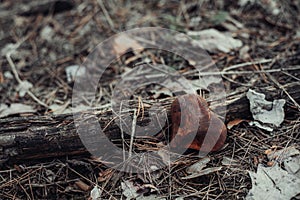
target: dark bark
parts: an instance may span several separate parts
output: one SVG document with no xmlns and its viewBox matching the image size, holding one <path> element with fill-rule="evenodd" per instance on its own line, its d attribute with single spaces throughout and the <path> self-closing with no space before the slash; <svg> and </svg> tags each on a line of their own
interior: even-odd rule
<svg viewBox="0 0 300 200">
<path fill-rule="evenodd" d="M 56 157 L 68 155 L 80 155 L 88 152 L 82 143 L 76 129 L 73 116 L 72 114 L 63 114 L 64 115 L 14 117 L 8 117 L 0 119 L 0 164 L 8 162 L 14 162 L 44 158 Z M 101 127 L 106 127 L 105 131 L 105 135 L 99 136 L 109 138 L 115 141 L 120 139 L 120 128 L 114 123 L 110 123 L 114 116 L 111 111 L 89 111 L 80 113 L 80 115 L 85 116 L 89 115 L 100 123 Z M 241 119 L 251 119 L 251 114 L 249 110 L 249 103 L 244 94 L 243 96 L 232 102 L 227 105 L 227 113 L 225 122 L 238 118 Z M 299 112 L 292 102 L 288 100 L 285 109 L 286 118 L 296 118 Z M 289 88 L 289 90 L 298 103 L 300 99 L 300 95 L 297 85 Z M 138 124 L 140 125 L 147 124 L 150 119 L 145 111 L 145 116 L 142 120 L 138 119 Z M 169 110 L 172 99 L 163 100 L 162 102 L 163 107 Z M 87 120 L 87 126 L 92 135 L 94 134 L 98 134 L 97 130 L 93 130 L 93 126 L 88 124 L 90 120 Z M 93 144 L 98 146 L 100 145 L 103 150 L 111 148 L 109 145 L 103 144 Z M 144 131 L 150 135 L 153 135 L 149 129 Z M 275 94 L 273 98 L 279 98 L 280 94 Z M 137 105 L 133 104 L 133 108 L 137 108 Z M 168 112 L 168 118 L 170 121 L 170 115 Z"/>
</svg>

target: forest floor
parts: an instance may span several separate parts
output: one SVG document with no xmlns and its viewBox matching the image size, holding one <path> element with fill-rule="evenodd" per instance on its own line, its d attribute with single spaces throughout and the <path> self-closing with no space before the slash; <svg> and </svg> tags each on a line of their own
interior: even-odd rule
<svg viewBox="0 0 300 200">
<path fill-rule="evenodd" d="M 88 155 L 66 155 L 37 160 L 8 161 L 0 164 L 0 199 L 171 199 L 240 199 L 247 198 L 259 199 L 258 192 L 268 195 L 266 186 L 258 180 L 254 183 L 255 178 L 259 179 L 259 169 L 265 170 L 266 176 L 273 176 L 267 170 L 279 166 L 277 174 L 286 173 L 280 177 L 283 186 L 277 186 L 290 188 L 289 192 L 281 192 L 282 198 L 296 198 L 297 193 L 291 191 L 300 189 L 300 170 L 289 171 L 287 162 L 298 156 L 299 164 L 300 136 L 300 14 L 300 1 L 295 0 L 275 1 L 277 0 L 201 1 L 166 1 L 162 0 L 146 1 L 115 0 L 111 1 L 94 0 L 88 1 L 78 0 L 66 1 L 62 0 L 22 1 L 0 0 L 0 120 L 13 117 L 47 116 L 60 115 L 70 112 L 72 106 L 76 112 L 90 106 L 88 99 L 76 108 L 72 103 L 73 91 L 72 67 L 82 65 L 93 53 L 96 46 L 105 40 L 123 31 L 146 27 L 160 27 L 185 34 L 201 43 L 218 70 L 216 74 L 221 78 L 226 96 L 223 103 L 230 106 L 246 96 L 249 89 L 265 95 L 267 100 L 271 102 L 281 99 L 285 100 L 283 113 L 278 112 L 273 115 L 284 115 L 284 121 L 278 125 L 252 125 L 254 118 L 250 110 L 250 102 L 240 101 L 243 113 L 230 108 L 223 118 L 228 129 L 227 138 L 223 149 L 205 156 L 209 163 L 197 156 L 182 156 L 167 167 L 143 174 L 120 171 L 106 166 L 101 160 Z M 126 53 L 126 50 L 141 46 L 142 41 L 133 41 L 129 38 L 120 38 L 124 41 L 129 40 L 129 44 L 115 41 L 113 49 L 116 56 L 121 56 L 107 68 L 101 81 L 97 102 L 106 111 L 119 80 L 136 65 L 144 62 L 167 65 L 194 84 L 193 91 L 205 96 L 209 96 L 209 89 L 196 84 L 197 76 L 193 64 L 194 58 L 187 60 L 177 55 L 162 50 L 148 49 Z M 136 90 L 133 99 L 137 97 L 144 102 L 148 100 L 162 100 L 176 96 L 173 92 L 161 86 L 151 84 Z M 202 165 L 198 170 L 190 172 L 189 167 L 196 163 Z M 209 36 L 201 36 L 203 30 L 213 30 Z M 276 181 L 274 177 L 273 183 L 272 195 L 276 194 Z M 293 183 L 286 183 L 287 176 L 296 178 Z M 262 187 L 249 193 L 254 184 Z M 188 42 L 183 49 L 182 52 L 192 44 Z M 279 153 L 284 154 L 283 158 L 279 156 L 270 156 Z M 0 127 L 0 135 L 6 134 Z M 196 177 L 187 178 L 190 173 Z M 213 42 L 209 43 L 211 35 Z M 273 110 L 272 106 L 266 110 Z"/>
</svg>

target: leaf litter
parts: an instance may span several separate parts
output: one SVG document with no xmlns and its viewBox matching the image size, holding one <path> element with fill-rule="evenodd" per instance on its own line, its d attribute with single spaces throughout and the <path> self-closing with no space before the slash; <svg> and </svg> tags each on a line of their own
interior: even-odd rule
<svg viewBox="0 0 300 200">
<path fill-rule="evenodd" d="M 139 24 L 135 27 L 150 26 L 174 27 L 185 33 L 190 32 L 192 37 L 196 40 L 201 40 L 197 33 L 207 29 L 213 28 L 219 32 L 212 31 L 206 37 L 210 43 L 214 41 L 208 38 L 213 35 L 218 42 L 206 47 L 211 50 L 211 56 L 218 66 L 229 93 L 232 99 L 243 100 L 245 92 L 237 92 L 244 83 L 247 87 L 258 88 L 273 95 L 278 99 L 285 98 L 280 92 L 286 88 L 292 97 L 297 97 L 299 72 L 290 69 L 299 63 L 299 49 L 297 43 L 297 34 L 288 27 L 298 27 L 300 17 L 292 12 L 299 7 L 297 0 L 280 3 L 282 10 L 288 9 L 281 18 L 273 20 L 265 1 L 246 1 L 245 5 L 238 7 L 229 4 L 224 1 L 217 1 L 213 4 L 206 2 L 184 2 L 179 4 L 175 1 L 143 2 L 132 5 L 117 1 L 118 7 L 114 1 L 102 1 L 102 8 L 92 2 L 74 0 L 75 9 L 58 14 L 45 15 L 41 13 L 33 17 L 25 17 L 27 22 L 17 25 L 10 22 L 2 25 L 2 21 L 7 21 L 4 16 L 0 22 L 4 29 L 0 31 L 1 44 L 6 48 L 1 51 L 1 56 L 6 55 L 8 51 L 16 49 L 11 41 L 17 41 L 25 33 L 29 33 L 31 38 L 19 47 L 20 52 L 12 52 L 12 58 L 16 64 L 21 80 L 26 80 L 39 89 L 36 95 L 47 102 L 52 98 L 44 98 L 42 94 L 48 94 L 57 89 L 53 96 L 57 105 L 62 105 L 62 111 L 70 93 L 70 83 L 67 79 L 65 71 L 66 67 L 81 62 L 90 51 L 102 40 L 111 36 L 114 32 L 106 22 L 107 18 L 100 10 L 108 10 L 115 28 L 120 27 L 119 31 L 132 28 L 134 23 Z M 182 199 L 192 198 L 211 199 L 223 199 L 244 198 L 251 187 L 251 182 L 246 170 L 254 171 L 269 159 L 262 152 L 274 145 L 282 147 L 299 144 L 299 115 L 287 97 L 285 120 L 276 130 L 276 137 L 268 134 L 256 127 L 250 127 L 245 122 L 231 128 L 228 140 L 228 146 L 220 152 L 212 154 L 209 166 L 218 167 L 223 160 L 223 170 L 191 179 L 184 180 L 178 178 L 186 176 L 186 169 L 194 158 L 186 157 L 179 161 L 172 164 L 170 169 L 157 170 L 162 174 L 155 180 L 151 174 L 146 177 L 143 184 L 151 184 L 158 188 L 159 194 L 150 195 L 146 198 L 161 196 Z M 0 176 L 4 178 L 0 185 L 0 198 L 14 198 L 24 199 L 28 198 L 43 199 L 47 198 L 42 194 L 52 195 L 61 199 L 74 198 L 88 198 L 89 193 L 68 190 L 69 185 L 78 181 L 78 174 L 70 173 L 69 169 L 63 163 L 65 158 L 58 158 L 53 161 L 36 165 L 25 162 L 23 175 L 13 169 L 2 170 Z M 121 182 L 137 179 L 134 174 L 111 173 L 107 181 L 103 182 L 99 188 L 91 191 L 96 191 L 95 198 L 106 199 L 125 199 L 122 195 Z M 26 96 L 18 98 L 14 92 L 10 93 L 5 91 L 15 90 L 18 84 L 11 81 L 0 85 L 2 102 L 16 103 L 20 102 L 38 107 L 43 104 Z M 90 170 L 82 171 L 82 167 L 73 170 L 96 186 L 98 170 L 105 170 L 104 164 L 92 162 L 94 171 Z M 290 156 L 283 162 L 284 168 L 279 168 L 291 174 L 298 172 L 296 156 Z M 149 60 L 160 64 L 175 65 L 174 58 L 151 53 Z M 248 114 L 239 108 L 245 101 L 237 101 L 238 118 L 235 112 L 228 113 L 228 118 L 248 120 Z M 144 58 L 140 52 L 133 52 L 138 55 L 125 57 L 125 64 L 130 64 L 129 69 Z M 267 78 L 263 80 L 257 74 L 265 75 L 264 71 L 273 70 L 272 75 L 281 83 L 281 87 L 274 86 Z M 60 175 L 51 183 L 42 175 L 46 168 Z M 59 35 L 59 42 L 52 44 L 46 40 L 48 30 L 42 34 L 43 28 L 48 25 L 52 28 L 50 36 L 56 39 Z M 227 12 L 226 16 L 220 16 L 219 24 L 211 24 L 209 19 L 221 10 Z M 120 54 L 135 48 L 121 42 L 122 48 L 117 47 L 113 53 Z M 241 22 L 242 26 L 228 26 L 229 17 Z M 0 73 L 10 70 L 7 62 L 3 59 Z M 173 21 L 169 24 L 159 18 L 160 15 L 173 17 Z M 193 83 L 192 90 L 206 89 L 206 85 Z M 190 66 L 185 63 L 178 70 L 192 72 Z M 110 90 L 104 87 L 104 99 L 109 99 Z M 22 58 L 20 51 L 30 51 L 29 57 Z M 85 28 L 85 19 L 90 19 L 88 31 L 82 32 Z M 1 6 L 13 7 L 23 4 L 12 4 L 4 2 Z M 69 44 L 77 48 L 64 51 L 65 44 Z M 238 160 L 239 168 L 230 167 L 234 162 Z M 49 110 L 39 109 L 37 113 L 41 115 Z M 224 43 L 234 38 L 233 45 Z M 150 12 L 146 16 L 140 15 L 146 10 Z M 17 59 L 21 59 L 22 65 L 18 66 Z M 195 77 L 196 73 L 189 73 L 190 77 Z M 41 62 L 37 64 L 34 62 L 37 58 Z M 246 43 L 249 47 L 242 49 Z M 124 65 L 121 58 L 118 62 Z M 49 61 L 50 56 L 56 58 Z M 265 58 L 270 61 L 264 63 Z M 112 84 L 106 80 L 105 84 Z M 124 41 L 131 40 L 125 37 Z M 58 106 L 53 106 L 54 111 Z M 112 66 L 118 71 L 118 67 Z M 287 71 L 285 66 L 289 66 Z M 17 53 L 18 58 L 14 57 Z"/>
<path fill-rule="evenodd" d="M 256 92 L 253 90 L 249 89 L 246 95 L 250 102 L 250 110 L 255 121 L 254 121 L 249 124 L 252 124 L 269 131 L 273 131 L 273 126 L 278 127 L 280 126 L 284 119 L 285 113 L 284 115 L 284 110 L 283 106 L 284 106 L 286 101 L 283 99 L 275 100 L 272 102 L 265 100 L 265 95 L 261 93 Z"/>
<path fill-rule="evenodd" d="M 300 194 L 300 151 L 293 147 L 289 147 L 284 149 L 275 151 L 267 151 L 267 155 L 269 160 L 276 160 L 275 165 L 268 167 L 266 167 L 261 164 L 259 164 L 256 172 L 249 171 L 250 176 L 252 181 L 252 188 L 249 192 L 246 198 L 250 200 L 269 199 L 290 199 Z M 280 164 L 283 163 L 283 166 Z"/>
</svg>

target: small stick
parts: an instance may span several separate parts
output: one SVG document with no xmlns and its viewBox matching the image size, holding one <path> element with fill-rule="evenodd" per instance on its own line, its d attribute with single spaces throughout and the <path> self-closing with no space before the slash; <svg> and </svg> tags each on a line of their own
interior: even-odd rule
<svg viewBox="0 0 300 200">
<path fill-rule="evenodd" d="M 137 117 L 137 112 L 135 108 L 134 111 L 134 112 L 132 124 L 132 129 L 130 141 L 129 152 L 129 157 L 128 155 L 129 159 L 132 155 L 133 142 L 134 138 L 136 125 Z"/>
<path fill-rule="evenodd" d="M 108 23 L 112 30 L 115 30 L 113 21 L 112 20 L 109 14 L 104 5 L 102 0 L 98 0 L 98 4 L 99 4 L 106 18 Z"/>
<path fill-rule="evenodd" d="M 6 59 L 7 59 L 9 63 L 15 77 L 15 78 L 19 84 L 22 84 L 23 82 L 20 78 L 16 69 L 15 65 L 12 60 L 10 56 L 11 52 L 8 52 L 6 55 Z M 29 91 L 26 91 L 29 96 L 38 103 L 43 106 L 47 108 L 49 108 L 49 106 L 37 98 L 32 92 L 28 90 Z"/>
<path fill-rule="evenodd" d="M 284 92 L 294 104 L 298 109 L 300 112 L 300 106 L 294 99 L 287 91 L 284 87 L 284 86 L 279 83 L 270 73 L 266 73 L 266 74 L 277 86 L 278 87 L 284 91 Z"/>
</svg>

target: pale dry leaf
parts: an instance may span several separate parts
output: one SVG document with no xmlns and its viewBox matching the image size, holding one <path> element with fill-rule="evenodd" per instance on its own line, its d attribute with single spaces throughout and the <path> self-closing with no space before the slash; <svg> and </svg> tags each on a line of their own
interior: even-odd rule
<svg viewBox="0 0 300 200">
<path fill-rule="evenodd" d="M 138 189 L 140 189 L 136 186 L 134 186 L 133 182 L 129 181 L 123 181 L 125 182 L 121 182 L 121 187 L 123 192 L 122 193 L 126 198 L 128 200 L 137 198 L 140 195 L 137 192 Z"/>
<path fill-rule="evenodd" d="M 14 104 L 10 104 L 9 106 L 5 104 L 0 104 L 0 117 L 4 117 L 15 114 L 28 113 L 33 113 L 37 111 L 32 107 L 32 106 L 19 103 L 12 103 Z"/>
<path fill-rule="evenodd" d="M 78 66 L 80 65 L 73 65 L 66 67 L 65 70 L 67 76 L 67 80 L 69 83 L 75 80 L 76 76 L 81 77 L 86 74 L 86 69 L 83 67 Z"/>
<path fill-rule="evenodd" d="M 47 25 L 41 30 L 40 35 L 42 39 L 47 41 L 50 42 L 53 40 L 53 36 L 55 35 L 55 32 L 51 26 Z"/>
<path fill-rule="evenodd" d="M 190 166 L 186 169 L 186 172 L 190 174 L 197 173 L 201 171 L 205 166 L 206 168 L 207 163 L 211 162 L 210 161 L 210 158 L 208 157 L 206 157 L 202 159 Z"/>
<path fill-rule="evenodd" d="M 258 200 L 263 199 L 267 200 L 280 199 L 290 199 L 300 193 L 299 189 L 300 187 L 300 178 L 295 175 L 281 168 L 276 164 L 272 167 L 265 167 L 259 163 L 256 173 L 249 171 L 250 176 L 252 181 L 252 188 L 247 195 L 246 200 Z"/>
<path fill-rule="evenodd" d="M 101 198 L 100 199 L 101 195 L 102 192 L 99 187 L 95 186 L 94 187 L 91 191 L 90 196 L 90 198 L 93 200 L 100 200 Z"/>
<path fill-rule="evenodd" d="M 189 80 L 189 81 L 191 84 L 193 90 L 195 91 L 203 89 L 205 90 L 209 90 L 209 87 L 213 84 L 220 84 L 220 79 L 219 77 L 214 75 L 210 75 L 210 76 L 201 77 L 201 78 L 193 80 Z"/>
<path fill-rule="evenodd" d="M 9 71 L 5 71 L 3 75 L 4 75 L 5 78 L 9 79 L 13 79 L 14 78 L 11 72 Z"/>
<path fill-rule="evenodd" d="M 234 38 L 228 34 L 223 33 L 215 29 L 205 29 L 207 30 L 199 31 L 191 31 L 187 32 L 188 35 L 193 37 L 197 37 L 199 39 L 193 41 L 193 44 L 196 45 L 200 46 L 202 48 L 211 52 L 215 52 L 218 50 L 227 53 L 242 46 L 242 42 L 239 40 Z"/>
<path fill-rule="evenodd" d="M 165 164 L 169 166 L 171 163 L 171 152 L 162 148 L 160 148 L 157 152 L 157 153 L 162 159 L 162 160 L 164 163 Z"/>
<path fill-rule="evenodd" d="M 155 99 L 156 99 L 161 95 L 172 97 L 173 95 L 171 91 L 165 88 L 161 88 L 159 89 L 149 90 L 154 94 L 153 97 Z"/>
<path fill-rule="evenodd" d="M 179 73 L 169 66 L 160 64 L 160 65 L 142 64 L 144 65 L 137 65 L 134 69 L 122 74 L 122 79 L 119 85 L 122 85 L 122 88 L 126 88 L 134 90 L 137 88 L 143 87 L 149 84 L 158 84 L 166 88 L 171 91 L 175 94 L 179 92 L 192 93 L 196 93 L 192 86 L 191 82 L 187 79 L 179 74 Z"/>
<path fill-rule="evenodd" d="M 49 182 L 53 182 L 56 177 L 55 173 L 51 170 L 49 169 L 45 169 L 45 173 L 46 177 Z"/>
<path fill-rule="evenodd" d="M 219 171 L 223 168 L 221 167 L 211 167 L 213 168 L 208 168 L 192 174 L 185 177 L 180 178 L 184 180 L 186 179 L 190 179 L 199 177 L 205 175 Z"/>
<path fill-rule="evenodd" d="M 231 158 L 227 157 L 223 157 L 222 161 L 222 165 L 229 166 L 239 165 L 239 162 Z"/>
<path fill-rule="evenodd" d="M 260 128 L 264 128 L 267 130 L 273 130 L 272 126 L 274 126 L 279 127 L 282 122 L 283 122 L 285 114 L 284 111 L 283 107 L 286 101 L 283 99 L 275 100 L 272 102 L 265 100 L 265 95 L 261 93 L 259 93 L 253 90 L 249 89 L 249 90 L 246 95 L 249 100 L 250 104 L 250 110 L 255 121 L 256 121 L 255 125 L 259 126 Z M 260 125 L 257 124 L 259 123 Z"/>
<path fill-rule="evenodd" d="M 255 0 L 239 0 L 238 3 L 240 6 L 244 6 L 249 3 L 249 4 L 253 4 L 257 1 Z"/>
<path fill-rule="evenodd" d="M 297 157 L 291 157 L 285 160 L 284 163 L 285 168 L 289 173 L 294 174 L 299 178 L 300 178 L 300 156 L 295 156 Z"/>
<path fill-rule="evenodd" d="M 258 128 L 271 132 L 273 131 L 273 128 L 265 124 L 261 124 L 260 122 L 256 121 L 249 121 L 249 125 L 258 127 Z"/>
<path fill-rule="evenodd" d="M 126 198 L 128 200 L 132 199 L 141 200 L 163 200 L 164 198 L 157 197 L 156 195 L 145 196 L 141 193 L 136 192 L 139 190 L 142 190 L 146 188 L 149 188 L 147 189 L 158 191 L 158 190 L 154 185 L 150 184 L 139 185 L 135 185 L 134 182 L 130 181 L 123 181 L 125 182 L 121 182 L 121 186 L 123 193 L 122 193 Z"/>
<path fill-rule="evenodd" d="M 287 159 L 292 156 L 299 155 L 300 155 L 300 151 L 293 146 L 292 146 L 279 150 L 267 152 L 267 156 L 269 160 L 275 160 L 275 159 L 279 161 L 283 161 Z"/>
<path fill-rule="evenodd" d="M 239 57 L 245 60 L 249 58 L 250 58 L 250 56 L 248 52 L 249 52 L 250 48 L 248 45 L 246 45 L 242 47 L 239 52 Z"/>
<path fill-rule="evenodd" d="M 15 43 L 9 43 L 1 49 L 1 56 L 5 56 L 5 55 L 9 54 L 13 55 L 17 53 L 16 50 L 19 46 L 19 44 Z"/>
<path fill-rule="evenodd" d="M 139 52 L 143 51 L 144 47 L 141 45 L 135 40 L 124 34 L 120 35 L 118 35 L 114 40 L 113 48 L 114 48 L 115 53 L 119 56 L 123 55 L 125 53 L 129 50 L 131 49 L 132 50 L 135 52 Z"/>
<path fill-rule="evenodd" d="M 19 93 L 20 98 L 21 97 L 24 97 L 27 92 L 33 87 L 32 83 L 26 80 L 24 81 L 23 81 L 18 85 L 16 89 Z"/>
</svg>

